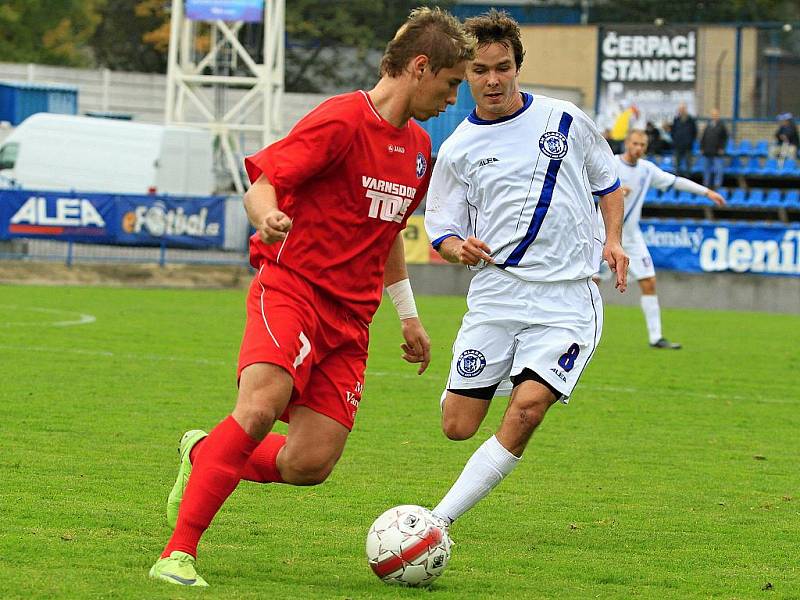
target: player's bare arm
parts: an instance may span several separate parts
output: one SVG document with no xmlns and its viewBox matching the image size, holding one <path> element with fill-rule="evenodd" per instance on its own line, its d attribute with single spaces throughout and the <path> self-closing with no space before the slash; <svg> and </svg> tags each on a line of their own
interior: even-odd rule
<svg viewBox="0 0 800 600">
<path fill-rule="evenodd" d="M 726 203 L 724 197 L 718 193 L 712 190 L 707 190 L 706 197 L 713 201 L 717 206 L 724 206 Z"/>
<path fill-rule="evenodd" d="M 418 316 L 407 272 L 402 232 L 395 239 L 386 262 L 384 277 L 384 284 L 397 310 L 401 323 L 402 334 L 405 341 L 401 346 L 403 353 L 402 358 L 410 363 L 419 363 L 418 375 L 424 373 L 430 362 L 430 339 Z"/>
<path fill-rule="evenodd" d="M 439 252 L 442 257 L 449 262 L 454 263 L 459 263 L 471 266 L 475 266 L 481 261 L 493 264 L 494 260 L 491 256 L 491 250 L 485 242 L 474 237 L 470 236 L 465 240 L 454 236 L 444 239 L 439 248 Z"/>
<path fill-rule="evenodd" d="M 291 219 L 284 213 L 278 209 L 277 197 L 275 189 L 266 176 L 262 174 L 244 195 L 244 204 L 249 220 L 253 227 L 257 230 L 262 241 L 267 244 L 284 240 L 292 226 Z"/>
<path fill-rule="evenodd" d="M 625 291 L 627 286 L 627 273 L 629 260 L 622 247 L 621 242 L 624 204 L 624 193 L 622 189 L 618 189 L 602 197 L 600 201 L 600 206 L 606 231 L 606 241 L 603 252 L 603 259 L 607 261 L 610 268 L 616 275 L 615 286 L 621 293 Z"/>
<path fill-rule="evenodd" d="M 676 177 L 674 184 L 674 188 L 679 191 L 686 191 L 698 195 L 703 196 L 711 200 L 718 206 L 722 206 L 726 203 L 724 198 L 718 193 L 689 179 L 682 177 Z"/>
</svg>

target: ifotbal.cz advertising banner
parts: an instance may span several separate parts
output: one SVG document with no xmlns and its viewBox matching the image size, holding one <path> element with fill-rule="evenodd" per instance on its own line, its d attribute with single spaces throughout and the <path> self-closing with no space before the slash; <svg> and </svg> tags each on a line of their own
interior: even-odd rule
<svg viewBox="0 0 800 600">
<path fill-rule="evenodd" d="M 694 28 L 682 27 L 664 27 L 632 25 L 601 28 L 598 63 L 599 77 L 597 120 L 604 127 L 610 126 L 619 114 L 631 107 L 635 107 L 638 113 L 637 124 L 641 125 L 650 120 L 658 126 L 666 121 L 671 122 L 680 103 L 686 103 L 690 114 L 695 114 L 695 88 L 697 65 L 697 33 Z"/>
<path fill-rule="evenodd" d="M 690 222 L 643 220 L 640 224 L 643 235 L 656 268 L 696 273 L 711 272 L 728 272 L 800 277 L 800 224 L 746 224 L 707 222 Z"/>
<path fill-rule="evenodd" d="M 0 239 L 21 238 L 42 238 L 72 242 L 136 245 L 162 245 L 188 247 L 222 247 L 224 240 L 224 197 L 190 198 L 96 194 L 84 194 L 22 190 L 0 190 Z"/>
</svg>

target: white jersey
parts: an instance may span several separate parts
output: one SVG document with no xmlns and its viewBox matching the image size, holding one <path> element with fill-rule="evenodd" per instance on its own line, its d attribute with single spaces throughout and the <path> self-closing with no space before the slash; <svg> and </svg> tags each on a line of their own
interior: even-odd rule
<svg viewBox="0 0 800 600">
<path fill-rule="evenodd" d="M 651 186 L 661 190 L 665 190 L 673 186 L 677 180 L 677 176 L 662 170 L 649 160 L 639 159 L 636 164 L 632 165 L 624 160 L 623 155 L 617 155 L 618 163 L 618 170 L 621 186 L 626 187 L 630 190 L 625 197 L 624 206 L 623 237 L 623 247 L 627 238 L 633 238 L 633 232 L 638 232 L 642 208 L 646 194 Z"/>
<path fill-rule="evenodd" d="M 523 94 L 525 106 L 513 115 L 492 121 L 480 120 L 474 111 L 441 146 L 433 172 L 427 197 L 425 226 L 435 248 L 447 237 L 457 236 L 463 239 L 471 235 L 487 243 L 497 266 L 525 280 L 545 282 L 578 280 L 589 277 L 596 271 L 592 260 L 598 240 L 593 195 L 605 195 L 618 188 L 617 163 L 607 143 L 591 120 L 572 103 L 537 95 Z"/>
</svg>

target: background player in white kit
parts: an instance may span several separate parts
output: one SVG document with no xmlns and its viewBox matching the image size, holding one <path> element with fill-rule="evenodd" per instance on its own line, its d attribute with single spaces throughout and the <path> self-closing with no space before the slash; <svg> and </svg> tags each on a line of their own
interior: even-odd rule
<svg viewBox="0 0 800 600">
<path fill-rule="evenodd" d="M 514 389 L 500 428 L 469 459 L 459 479 L 432 512 L 449 524 L 485 496 L 517 464 L 533 432 L 551 405 L 560 399 L 566 402 L 599 342 L 602 326 L 602 300 L 591 277 L 596 269 L 592 255 L 599 250 L 593 194 L 599 195 L 607 227 L 607 241 L 602 254 L 616 274 L 616 288 L 625 291 L 627 260 L 620 243 L 623 199 L 612 152 L 593 122 L 572 103 L 519 93 L 518 76 L 523 54 L 518 24 L 504 13 L 494 11 L 466 20 L 465 29 L 479 40 L 476 58 L 467 68 L 467 78 L 477 107 L 440 148 L 429 189 L 425 221 L 433 245 L 445 259 L 478 268 L 467 297 L 468 309 L 456 340 L 449 379 L 442 400 L 442 429 L 451 440 L 469 439 L 478 429 L 501 382 L 511 379 Z"/>
<path fill-rule="evenodd" d="M 707 197 L 720 206 L 725 204 L 724 198 L 716 192 L 685 178 L 661 170 L 654 163 L 642 158 L 647 150 L 648 139 L 645 131 L 634 129 L 625 138 L 625 153 L 617 155 L 618 165 L 618 172 L 625 200 L 622 241 L 626 254 L 630 257 L 629 275 L 638 281 L 641 292 L 640 304 L 646 320 L 650 345 L 655 348 L 670 349 L 678 349 L 682 346 L 663 338 L 659 302 L 656 293 L 656 279 L 653 263 L 640 228 L 641 210 L 650 185 L 664 191 L 672 187 L 679 191 L 685 191 Z"/>
</svg>

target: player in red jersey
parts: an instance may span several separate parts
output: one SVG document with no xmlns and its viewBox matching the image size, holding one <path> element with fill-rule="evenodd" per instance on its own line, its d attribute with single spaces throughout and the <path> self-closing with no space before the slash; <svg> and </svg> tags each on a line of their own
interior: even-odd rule
<svg viewBox="0 0 800 600">
<path fill-rule="evenodd" d="M 176 530 L 149 575 L 171 583 L 206 586 L 194 567 L 198 540 L 240 480 L 312 485 L 325 481 L 342 453 L 361 398 L 367 356 L 368 328 L 385 286 L 396 307 L 402 324 L 404 359 L 426 369 L 430 359 L 430 341 L 417 316 L 405 264 L 401 230 L 427 190 L 430 173 L 430 138 L 412 119 L 427 120 L 455 102 L 457 88 L 464 77 L 466 61 L 473 57 L 475 44 L 454 17 L 438 9 L 416 8 L 388 45 L 381 66 L 381 78 L 373 89 L 332 97 L 302 119 L 286 137 L 248 158 L 245 163 L 252 184 L 245 196 L 246 213 L 257 232 L 251 239 L 251 263 L 258 271 L 247 298 L 247 321 L 239 359 L 239 392 L 234 412 L 207 434 L 199 429 L 185 433 L 181 443 L 181 466 L 168 502 L 168 519 Z M 269 433 L 278 418 L 289 422 L 287 436 Z"/>
</svg>

